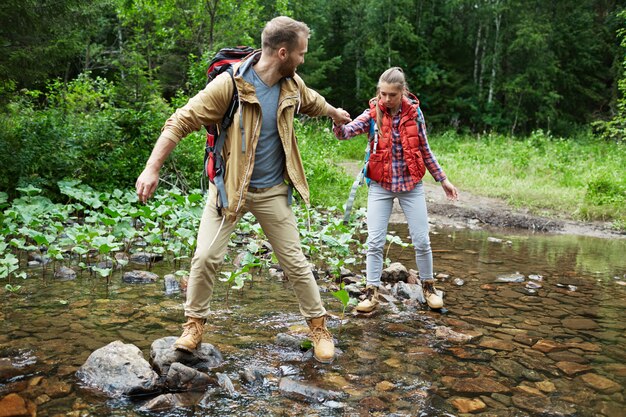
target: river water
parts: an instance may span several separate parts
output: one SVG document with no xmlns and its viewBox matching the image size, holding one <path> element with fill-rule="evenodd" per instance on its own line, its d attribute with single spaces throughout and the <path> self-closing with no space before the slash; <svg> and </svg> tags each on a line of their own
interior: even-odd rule
<svg viewBox="0 0 626 417">
<path fill-rule="evenodd" d="M 138 346 L 148 359 L 151 343 L 156 339 L 179 334 L 183 315 L 181 294 L 165 295 L 162 281 L 152 284 L 124 284 L 116 274 L 108 287 L 104 281 L 86 275 L 70 282 L 44 278 L 34 269 L 18 294 L 0 293 L 0 399 L 13 392 L 35 405 L 38 416 L 128 416 L 151 415 L 178 416 L 229 415 L 244 416 L 338 416 L 457 416 L 467 412 L 487 416 L 626 416 L 624 394 L 626 383 L 626 240 L 433 228 L 431 237 L 439 288 L 445 292 L 445 309 L 439 313 L 418 305 L 400 302 L 384 305 L 374 317 L 360 318 L 347 313 L 339 334 L 339 319 L 330 320 L 331 329 L 338 342 L 339 357 L 330 365 L 318 364 L 296 349 L 276 345 L 275 334 L 299 330 L 303 325 L 292 291 L 263 271 L 242 291 L 231 291 L 226 304 L 224 284 L 218 284 L 204 341 L 216 345 L 227 361 L 220 370 L 230 377 L 239 395 L 234 398 L 218 391 L 208 400 L 186 408 L 151 414 L 140 410 L 144 400 L 110 399 L 81 387 L 74 374 L 91 352 L 117 339 Z M 303 402 L 283 396 L 277 383 L 284 374 L 317 387 L 341 393 L 343 397 L 330 406 Z M 239 370 L 252 367 L 261 371 L 267 380 L 263 387 L 251 389 L 239 381 Z M 391 247 L 391 259 L 415 269 L 411 248 Z M 342 305 L 327 291 L 322 294 L 328 310 L 338 316 Z M 472 337 L 465 344 L 443 334 L 447 329 Z M 161 276 L 173 270 L 165 263 L 152 269 Z M 407 231 L 399 224 L 394 232 L 406 239 Z M 320 279 L 320 286 L 324 290 L 330 283 Z"/>
</svg>

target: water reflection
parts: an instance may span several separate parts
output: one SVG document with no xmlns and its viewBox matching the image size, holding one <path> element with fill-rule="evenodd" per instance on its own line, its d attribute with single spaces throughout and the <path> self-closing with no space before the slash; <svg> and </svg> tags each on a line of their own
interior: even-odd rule
<svg viewBox="0 0 626 417">
<path fill-rule="evenodd" d="M 432 234 L 435 270 L 441 280 L 447 311 L 443 314 L 400 303 L 368 319 L 349 317 L 338 339 L 339 357 L 330 367 L 302 360 L 301 352 L 274 344 L 275 335 L 302 325 L 295 299 L 283 283 L 261 276 L 241 293 L 230 293 L 227 306 L 223 285 L 218 287 L 212 306 L 214 311 L 204 338 L 221 350 L 227 362 L 221 371 L 228 374 L 242 395 L 234 400 L 216 392 L 209 401 L 162 415 L 350 415 L 440 416 L 483 411 L 500 416 L 548 415 L 621 416 L 625 407 L 626 365 L 624 313 L 626 309 L 626 240 L 603 240 L 583 237 L 509 234 L 435 228 Z M 147 357 L 153 339 L 179 334 L 183 313 L 181 295 L 165 296 L 162 283 L 142 285 L 123 284 L 117 275 L 108 288 L 103 281 L 85 276 L 73 281 L 43 280 L 36 271 L 17 296 L 3 293 L 0 328 L 0 398 L 14 391 L 36 404 L 38 415 L 136 416 L 146 414 L 138 411 L 142 401 L 111 400 L 79 388 L 73 374 L 92 351 L 117 339 L 137 345 Z M 348 394 L 337 409 L 287 399 L 278 392 L 278 381 L 285 372 L 320 387 Z M 238 372 L 247 366 L 259 369 L 267 376 L 268 386 L 251 390 L 238 382 Z M 412 249 L 395 246 L 391 251 L 393 260 L 415 268 Z M 444 327 L 473 336 L 465 345 L 435 335 Z M 326 293 L 322 294 L 330 311 L 340 312 L 339 302 Z M 522 274 L 525 282 L 497 282 L 498 277 Z M 407 229 L 397 225 L 394 232 L 408 241 Z M 153 269 L 161 276 L 171 272 L 165 264 Z M 337 319 L 330 321 L 337 336 Z"/>
</svg>

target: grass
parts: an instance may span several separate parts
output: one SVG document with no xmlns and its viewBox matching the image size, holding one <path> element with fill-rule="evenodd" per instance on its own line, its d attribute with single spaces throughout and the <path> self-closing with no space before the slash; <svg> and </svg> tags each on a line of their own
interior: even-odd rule
<svg viewBox="0 0 626 417">
<path fill-rule="evenodd" d="M 616 229 L 626 230 L 626 148 L 624 143 L 606 142 L 585 133 L 573 138 L 557 138 L 540 130 L 525 138 L 515 138 L 495 134 L 475 136 L 446 132 L 429 136 L 430 146 L 452 182 L 462 191 L 502 199 L 514 207 L 526 208 L 533 214 L 586 221 L 591 220 L 611 221 Z M 361 162 L 367 139 L 364 135 L 348 141 L 335 140 L 328 124 L 307 123 L 298 127 L 300 144 L 311 190 L 313 204 L 340 207 L 346 202 L 353 179 L 339 164 L 344 161 Z M 364 206 L 366 202 L 364 186 L 357 196 L 355 207 Z M 427 173 L 425 181 L 434 181 Z"/>
</svg>

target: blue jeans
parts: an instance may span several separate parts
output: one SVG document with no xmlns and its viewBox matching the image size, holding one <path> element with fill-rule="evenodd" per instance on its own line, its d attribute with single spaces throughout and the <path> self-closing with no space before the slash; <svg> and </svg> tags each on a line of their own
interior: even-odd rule
<svg viewBox="0 0 626 417">
<path fill-rule="evenodd" d="M 433 280 L 433 267 L 432 254 L 429 237 L 429 228 L 424 189 L 422 182 L 418 183 L 414 189 L 408 192 L 395 193 L 382 188 L 378 183 L 371 181 L 368 192 L 367 225 L 368 230 L 366 267 L 367 285 L 380 286 L 383 263 L 383 252 L 386 241 L 387 231 L 389 220 L 392 210 L 394 198 L 397 198 L 407 220 L 411 238 L 415 251 L 416 263 L 418 268 L 420 281 Z"/>
</svg>

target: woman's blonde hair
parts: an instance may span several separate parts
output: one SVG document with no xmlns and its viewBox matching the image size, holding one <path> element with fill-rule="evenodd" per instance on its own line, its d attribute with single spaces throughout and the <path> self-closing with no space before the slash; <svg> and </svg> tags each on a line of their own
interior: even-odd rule
<svg viewBox="0 0 626 417">
<path fill-rule="evenodd" d="M 378 80 L 376 97 L 378 101 L 379 95 L 380 85 L 384 83 L 397 86 L 403 93 L 405 96 L 409 90 L 405 75 L 401 67 L 391 67 L 382 73 Z M 378 105 L 377 101 L 376 110 L 377 118 L 376 122 L 378 127 L 382 126 L 382 111 Z"/>
</svg>

